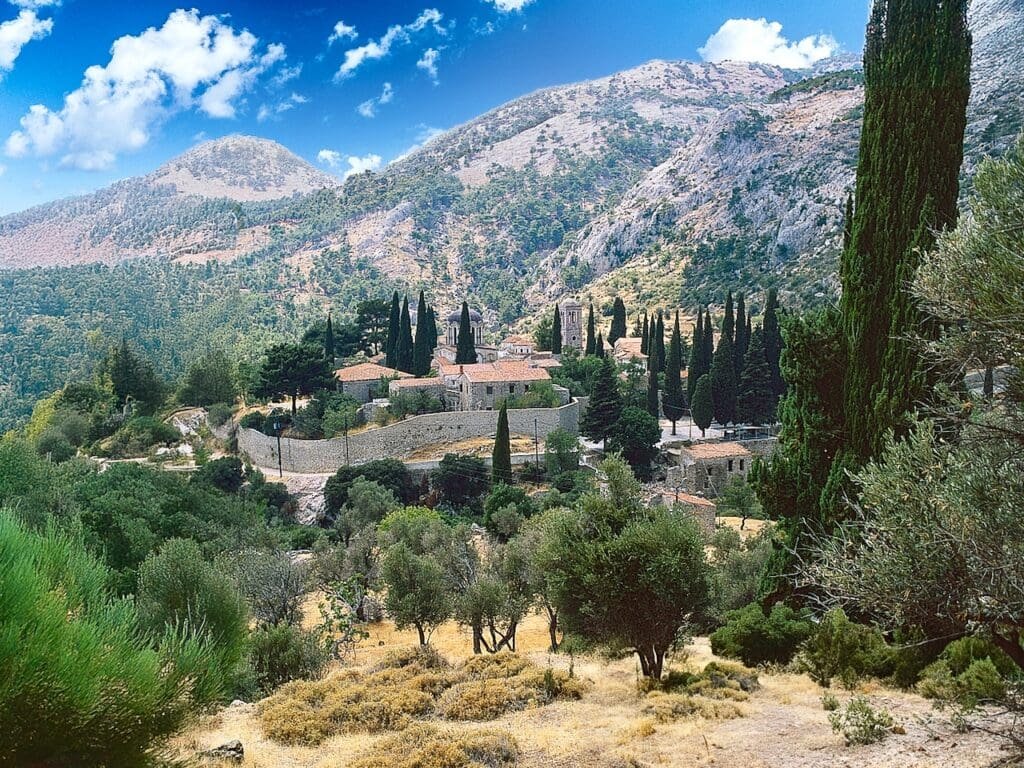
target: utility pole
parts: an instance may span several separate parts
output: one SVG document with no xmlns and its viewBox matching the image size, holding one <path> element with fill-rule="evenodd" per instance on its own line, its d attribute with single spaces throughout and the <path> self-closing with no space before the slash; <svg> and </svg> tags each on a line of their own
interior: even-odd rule
<svg viewBox="0 0 1024 768">
<path fill-rule="evenodd" d="M 538 424 L 538 420 L 539 419 L 535 418 L 535 468 L 539 471 L 539 441 Z"/>
<path fill-rule="evenodd" d="M 349 443 L 349 418 L 347 410 L 345 414 L 344 425 L 345 453 L 345 461 L 347 467 L 350 464 Z"/>
<path fill-rule="evenodd" d="M 281 446 L 281 436 L 282 426 L 279 419 L 274 421 L 274 425 L 277 441 L 277 453 L 279 469 L 279 477 L 283 477 L 283 470 Z"/>
</svg>

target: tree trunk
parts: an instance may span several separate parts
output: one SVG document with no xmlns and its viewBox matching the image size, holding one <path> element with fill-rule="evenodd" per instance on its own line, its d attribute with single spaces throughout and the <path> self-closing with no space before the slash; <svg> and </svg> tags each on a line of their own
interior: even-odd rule
<svg viewBox="0 0 1024 768">
<path fill-rule="evenodd" d="M 548 625 L 549 638 L 550 644 L 549 648 L 550 652 L 557 652 L 559 645 L 557 634 L 558 630 L 558 617 L 557 612 L 553 610 L 549 605 L 546 608 L 549 618 Z"/>
<path fill-rule="evenodd" d="M 481 632 L 479 626 L 472 626 L 473 642 L 473 654 L 481 654 L 482 651 L 481 646 Z"/>
<path fill-rule="evenodd" d="M 675 437 L 677 433 L 676 430 L 676 421 L 672 419 L 672 430 L 671 434 Z"/>
<path fill-rule="evenodd" d="M 295 416 L 297 412 L 297 394 L 293 393 L 291 397 L 291 411 L 293 416 Z"/>
<path fill-rule="evenodd" d="M 418 633 L 419 641 L 420 646 L 426 646 L 427 643 L 424 626 L 419 623 L 415 624 Z"/>
<path fill-rule="evenodd" d="M 1011 637 L 1007 637 L 994 629 L 992 631 L 992 637 L 994 644 L 1007 654 L 1016 665 L 1022 670 L 1024 670 L 1024 646 L 1020 645 L 1020 628 L 1011 628 Z"/>
</svg>

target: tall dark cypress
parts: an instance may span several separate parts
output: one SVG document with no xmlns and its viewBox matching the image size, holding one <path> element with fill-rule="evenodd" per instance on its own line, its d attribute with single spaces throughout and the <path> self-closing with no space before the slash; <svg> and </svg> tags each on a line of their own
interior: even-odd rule
<svg viewBox="0 0 1024 768">
<path fill-rule="evenodd" d="M 602 360 L 596 376 L 587 409 L 581 417 L 580 426 L 581 433 L 593 440 L 606 441 L 622 413 L 623 403 L 616 376 L 616 369 L 612 359 L 607 357 Z"/>
<path fill-rule="evenodd" d="M 714 343 L 714 333 L 710 310 L 706 308 L 705 313 L 703 330 L 704 334 L 702 342 L 702 359 L 703 373 L 710 373 L 711 367 L 713 362 L 715 346 Z"/>
<path fill-rule="evenodd" d="M 332 317 L 329 311 L 326 324 L 325 341 L 325 358 L 332 369 L 335 363 L 335 343 Z"/>
<path fill-rule="evenodd" d="M 413 373 L 413 359 L 414 355 L 408 299 L 406 295 L 401 308 L 401 317 L 399 335 L 395 350 L 395 360 L 397 369 L 407 373 Z"/>
<path fill-rule="evenodd" d="M 922 253 L 934 244 L 933 232 L 955 224 L 970 85 L 971 37 L 967 23 L 967 0 L 875 0 L 867 30 L 864 58 L 865 100 L 850 242 L 843 255 L 840 272 L 843 291 L 840 307 L 847 348 L 845 403 L 852 453 L 862 461 L 876 453 L 887 430 L 903 427 L 905 414 L 927 393 L 928 382 L 912 337 L 927 330 L 908 290 Z"/>
<path fill-rule="evenodd" d="M 658 373 L 650 370 L 647 375 L 648 379 L 647 385 L 646 410 L 656 419 L 660 417 L 659 380 Z"/>
<path fill-rule="evenodd" d="M 735 375 L 733 342 L 729 335 L 723 331 L 719 338 L 710 371 L 713 405 L 715 419 L 721 424 L 732 423 L 736 421 L 737 386 Z"/>
<path fill-rule="evenodd" d="M 640 338 L 642 334 L 641 333 L 641 318 L 638 314 L 634 318 L 633 330 L 632 336 L 635 338 Z"/>
<path fill-rule="evenodd" d="M 460 364 L 475 364 L 477 361 L 477 357 L 468 303 L 463 301 L 457 338 L 456 356 L 455 363 Z"/>
<path fill-rule="evenodd" d="M 659 311 L 658 317 L 656 323 L 655 341 L 658 359 L 658 366 L 657 370 L 660 372 L 664 370 L 666 365 L 666 351 L 664 338 L 665 334 L 663 313 Z"/>
<path fill-rule="evenodd" d="M 687 389 L 687 402 L 692 403 L 697 381 L 705 372 L 703 364 L 704 333 L 703 324 L 703 308 L 698 308 L 696 324 L 693 331 L 688 368 Z"/>
<path fill-rule="evenodd" d="M 589 306 L 589 310 L 587 324 L 587 334 L 585 350 L 585 355 L 594 355 L 596 350 L 595 321 L 593 303 L 591 302 Z"/>
<path fill-rule="evenodd" d="M 733 302 L 733 296 L 731 291 L 728 291 L 723 322 L 722 332 L 729 336 L 730 340 L 735 348 L 736 331 L 735 326 L 736 321 Z"/>
<path fill-rule="evenodd" d="M 430 344 L 430 325 L 427 306 L 424 293 L 421 289 L 419 296 L 417 308 L 417 322 L 413 348 L 412 373 L 416 376 L 421 377 L 426 376 L 430 369 L 431 354 L 432 350 Z"/>
<path fill-rule="evenodd" d="M 554 307 L 552 326 L 552 331 L 551 352 L 557 355 L 562 353 L 562 337 L 561 314 L 559 305 L 556 303 Z"/>
<path fill-rule="evenodd" d="M 771 386 L 770 370 L 765 353 L 762 328 L 758 327 L 753 333 L 742 375 L 738 383 L 737 416 L 741 422 L 757 425 L 774 422 L 777 400 Z"/>
<path fill-rule="evenodd" d="M 778 314 L 779 307 L 776 289 L 772 288 L 768 293 L 763 325 L 765 352 L 770 371 L 773 390 L 778 398 L 784 393 L 786 386 L 781 373 L 780 364 L 783 342 Z"/>
<path fill-rule="evenodd" d="M 853 196 L 850 193 L 847 197 L 843 225 L 843 249 L 844 253 L 850 247 L 852 240 L 852 231 L 854 212 Z"/>
<path fill-rule="evenodd" d="M 621 298 L 617 297 L 614 299 L 612 320 L 608 336 L 609 344 L 614 347 L 615 342 L 620 338 L 624 338 L 627 334 L 627 315 L 625 305 Z"/>
<path fill-rule="evenodd" d="M 640 348 L 641 354 L 648 355 L 649 353 L 649 346 L 650 334 L 648 317 L 645 313 L 643 320 L 641 339 L 641 346 Z"/>
<path fill-rule="evenodd" d="M 395 353 L 400 331 L 401 318 L 400 299 L 397 289 L 393 294 L 389 318 L 387 339 L 385 346 L 386 365 L 392 368 L 396 368 L 396 362 Z"/>
<path fill-rule="evenodd" d="M 734 347 L 736 376 L 739 382 L 744 364 L 744 359 L 750 342 L 750 338 L 747 334 L 747 321 L 744 296 L 741 292 L 737 297 L 736 308 L 736 312 L 735 343 Z"/>
<path fill-rule="evenodd" d="M 496 436 L 492 454 L 492 478 L 494 484 L 511 484 L 513 480 L 511 458 L 510 435 L 507 410 L 507 404 L 503 402 L 499 412 L 496 431 Z"/>
<path fill-rule="evenodd" d="M 662 409 L 664 414 L 672 423 L 672 434 L 676 435 L 676 422 L 685 414 L 686 402 L 683 393 L 681 381 L 682 353 L 682 342 L 678 312 L 676 312 L 675 321 L 666 359 L 665 380 L 665 386 L 662 396 Z"/>
<path fill-rule="evenodd" d="M 595 341 L 595 347 L 594 354 L 599 358 L 605 358 L 605 346 L 602 335 L 599 331 Z"/>
<path fill-rule="evenodd" d="M 431 355 L 437 349 L 439 336 L 436 321 L 436 313 L 433 306 L 428 306 L 428 324 L 429 332 L 428 336 L 429 340 Z"/>
</svg>

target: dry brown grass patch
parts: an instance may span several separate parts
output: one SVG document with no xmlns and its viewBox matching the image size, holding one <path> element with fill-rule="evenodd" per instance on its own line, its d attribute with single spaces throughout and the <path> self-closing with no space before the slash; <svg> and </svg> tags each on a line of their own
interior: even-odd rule
<svg viewBox="0 0 1024 768">
<path fill-rule="evenodd" d="M 668 723 L 685 717 L 698 717 L 710 720 L 743 717 L 743 710 L 734 702 L 709 699 L 702 696 L 654 691 L 646 696 L 641 711 L 660 723 Z"/>
<path fill-rule="evenodd" d="M 349 768 L 502 768 L 516 764 L 519 754 L 518 744 L 509 734 L 496 732 L 457 732 L 420 724 L 413 726 L 401 733 L 387 738 L 375 745 L 372 752 L 352 762 Z"/>
</svg>

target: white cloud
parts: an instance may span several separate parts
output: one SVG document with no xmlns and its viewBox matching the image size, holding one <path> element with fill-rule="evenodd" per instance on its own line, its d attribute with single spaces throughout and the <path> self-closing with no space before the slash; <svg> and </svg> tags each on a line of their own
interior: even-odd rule
<svg viewBox="0 0 1024 768">
<path fill-rule="evenodd" d="M 781 34 L 783 26 L 778 22 L 768 22 L 765 18 L 755 19 L 729 19 L 707 41 L 698 51 L 704 60 L 715 62 L 727 60 L 764 63 L 791 69 L 807 68 L 816 62 L 833 55 L 839 48 L 837 41 L 829 35 L 813 35 L 792 43 Z"/>
<path fill-rule="evenodd" d="M 303 69 L 303 63 L 299 62 L 294 66 L 290 67 L 286 66 L 282 66 L 278 73 L 272 77 L 271 82 L 274 85 L 279 87 L 300 76 Z"/>
<path fill-rule="evenodd" d="M 23 9 L 36 10 L 47 7 L 61 6 L 61 0 L 9 0 L 10 3 L 15 6 Z"/>
<path fill-rule="evenodd" d="M 346 162 L 348 166 L 341 178 L 346 179 L 350 176 L 368 171 L 376 171 L 382 166 L 382 157 L 373 153 L 362 157 L 351 155 L 346 157 L 336 150 L 322 149 L 317 153 L 317 161 L 336 171 L 343 167 Z"/>
<path fill-rule="evenodd" d="M 379 106 L 390 103 L 393 99 L 394 93 L 392 86 L 390 82 L 385 82 L 380 96 L 366 100 L 357 106 L 357 112 L 364 117 L 369 118 L 375 117 Z"/>
<path fill-rule="evenodd" d="M 335 42 L 344 39 L 354 40 L 358 38 L 358 33 L 355 27 L 347 24 L 343 21 L 339 20 L 335 25 L 332 33 L 328 39 L 328 44 L 331 45 Z"/>
<path fill-rule="evenodd" d="M 23 47 L 30 41 L 43 38 L 51 32 L 54 23 L 49 19 L 39 19 L 33 10 L 21 10 L 16 18 L 0 23 L 0 78 L 6 72 L 11 71 Z"/>
<path fill-rule="evenodd" d="M 504 13 L 515 12 L 519 12 L 526 6 L 531 4 L 535 0 L 486 0 L 494 5 L 497 10 Z"/>
<path fill-rule="evenodd" d="M 299 105 L 308 103 L 308 98 L 300 94 L 293 92 L 288 98 L 271 105 L 266 104 L 262 104 L 259 109 L 257 115 L 257 121 L 263 122 L 271 118 L 277 117 Z"/>
<path fill-rule="evenodd" d="M 439 81 L 438 76 L 437 61 L 439 57 L 439 51 L 433 48 L 428 48 L 423 53 L 420 59 L 416 62 L 416 66 L 427 74 L 436 86 Z"/>
<path fill-rule="evenodd" d="M 390 162 L 391 164 L 399 162 L 403 160 L 420 149 L 441 134 L 445 133 L 445 129 L 432 126 L 428 126 L 424 124 L 420 124 L 418 132 L 415 139 L 415 143 Z"/>
<path fill-rule="evenodd" d="M 0 177 L 1 177 L 5 174 L 7 169 L 6 165 L 0 164 Z"/>
<path fill-rule="evenodd" d="M 397 43 L 409 43 L 412 34 L 422 31 L 429 25 L 440 35 L 446 34 L 445 28 L 440 25 L 443 16 L 437 9 L 427 8 L 412 23 L 404 25 L 394 25 L 388 28 L 384 36 L 377 41 L 372 40 L 364 45 L 345 51 L 344 60 L 335 76 L 336 81 L 351 76 L 365 61 L 381 59 L 389 55 L 392 47 Z"/>
<path fill-rule="evenodd" d="M 54 111 L 41 104 L 33 105 L 20 121 L 21 128 L 10 135 L 4 147 L 9 156 L 34 155 L 43 157 L 61 153 L 61 164 L 87 169 L 107 168 L 119 153 L 138 149 L 147 144 L 154 129 L 169 116 L 194 107 L 214 118 L 232 118 L 242 95 L 251 88 L 257 77 L 284 59 L 284 46 L 272 44 L 260 55 L 257 38 L 246 30 L 238 32 L 215 16 L 200 17 L 198 11 L 174 10 L 160 29 L 152 27 L 137 36 L 123 36 L 113 43 L 109 63 L 87 67 L 80 87 L 66 95 L 61 109 Z"/>
</svg>

